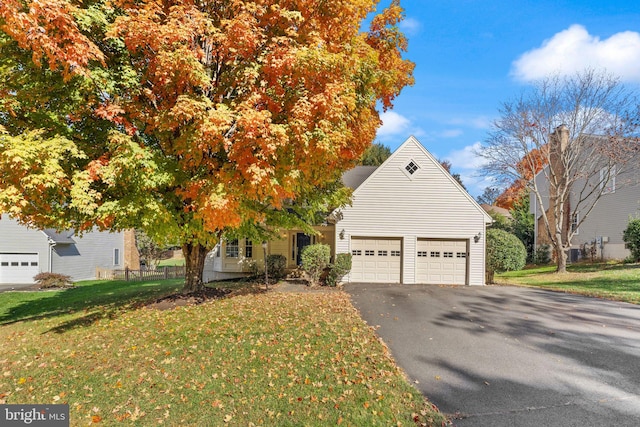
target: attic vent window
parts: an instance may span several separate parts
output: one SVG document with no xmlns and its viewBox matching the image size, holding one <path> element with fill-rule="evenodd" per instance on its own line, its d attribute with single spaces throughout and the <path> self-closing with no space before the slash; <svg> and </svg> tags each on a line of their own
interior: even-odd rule
<svg viewBox="0 0 640 427">
<path fill-rule="evenodd" d="M 412 175 L 418 170 L 418 166 L 412 161 L 405 166 L 405 170 L 411 175 Z"/>
</svg>

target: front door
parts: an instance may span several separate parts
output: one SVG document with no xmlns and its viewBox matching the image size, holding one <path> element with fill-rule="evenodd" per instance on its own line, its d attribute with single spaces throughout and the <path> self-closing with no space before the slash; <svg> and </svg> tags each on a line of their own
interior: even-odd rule
<svg viewBox="0 0 640 427">
<path fill-rule="evenodd" d="M 311 244 L 311 238 L 310 236 L 303 233 L 296 233 L 296 263 L 297 265 L 301 265 L 302 261 L 301 260 L 301 254 L 303 249 Z"/>
</svg>

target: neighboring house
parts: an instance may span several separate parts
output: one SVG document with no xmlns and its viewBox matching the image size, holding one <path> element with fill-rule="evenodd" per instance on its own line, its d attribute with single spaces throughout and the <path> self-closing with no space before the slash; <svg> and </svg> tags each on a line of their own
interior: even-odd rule
<svg viewBox="0 0 640 427">
<path fill-rule="evenodd" d="M 71 276 L 73 281 L 93 279 L 96 277 L 96 268 L 114 269 L 139 268 L 136 253 L 130 248 L 135 246 L 133 231 L 109 233 L 96 231 L 85 233 L 81 236 L 76 236 L 71 230 L 59 233 L 54 230 L 40 230 L 23 226 L 7 215 L 2 215 L 0 219 L 0 283 L 13 284 L 24 284 L 33 283 L 33 277 L 42 272 L 52 272 Z"/>
<path fill-rule="evenodd" d="M 299 264 L 299 254 L 304 247 L 313 243 L 327 243 L 331 248 L 332 257 L 340 253 L 352 253 L 353 269 L 343 280 L 356 283 L 381 282 L 385 283 L 483 285 L 485 278 L 485 238 L 486 225 L 492 222 L 491 218 L 420 143 L 411 136 L 379 167 L 358 167 L 344 174 L 343 182 L 354 190 L 351 204 L 335 212 L 330 216 L 337 219 L 335 223 L 314 227 L 319 235 L 309 236 L 298 230 L 288 230 L 281 233 L 281 239 L 268 242 L 266 250 L 268 254 L 280 254 L 286 256 L 288 268 L 292 268 Z M 222 273 L 246 271 L 247 260 L 263 260 L 263 248 L 260 244 L 246 240 L 223 242 L 209 255 L 206 263 L 204 281 L 210 280 Z"/>
<path fill-rule="evenodd" d="M 508 220 L 512 220 L 513 218 L 509 210 L 504 208 L 492 205 L 486 204 L 480 204 L 481 207 L 490 215 L 499 215 L 503 217 Z"/>
<path fill-rule="evenodd" d="M 567 230 L 575 231 L 568 257 L 568 262 L 574 262 L 585 256 L 592 256 L 598 259 L 624 259 L 631 253 L 626 249 L 622 236 L 630 218 L 640 215 L 640 172 L 633 166 L 622 171 L 616 171 L 616 165 L 599 168 L 595 166 L 588 179 L 579 179 L 573 184 L 569 200 L 563 208 L 564 224 L 562 228 L 566 236 Z M 550 204 L 549 187 L 546 176 L 549 165 L 534 177 L 543 201 L 542 207 L 532 191 L 530 195 L 530 211 L 535 217 L 535 248 L 551 243 L 543 219 L 543 211 L 547 212 L 551 227 L 555 227 L 555 219 Z M 593 199 L 601 190 L 602 194 L 594 206 Z M 552 155 L 551 160 L 559 169 L 561 162 L 555 162 Z M 551 138 L 551 143 L 561 144 L 556 139 Z M 597 144 L 600 137 L 592 136 Z M 556 176 L 562 176 L 557 171 Z"/>
<path fill-rule="evenodd" d="M 575 262 L 581 258 L 595 246 L 594 255 L 597 259 L 604 259 L 621 260 L 630 255 L 630 251 L 626 249 L 622 237 L 630 218 L 640 217 L 640 186 L 636 184 L 632 185 L 617 186 L 614 178 L 610 191 L 600 197 L 601 198 L 585 219 L 581 218 L 581 211 L 573 212 L 566 216 L 570 222 L 569 227 L 575 227 L 579 221 L 583 221 L 578 227 L 572 241 L 569 261 Z M 530 197 L 531 211 L 537 220 L 535 224 L 535 247 L 550 243 L 541 215 L 541 208 L 534 197 Z"/>
</svg>

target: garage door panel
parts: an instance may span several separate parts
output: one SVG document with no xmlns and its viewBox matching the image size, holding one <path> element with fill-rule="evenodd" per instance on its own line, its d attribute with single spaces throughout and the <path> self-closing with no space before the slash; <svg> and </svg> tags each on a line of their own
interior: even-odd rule
<svg viewBox="0 0 640 427">
<path fill-rule="evenodd" d="M 363 239 L 353 238 L 351 242 L 352 254 L 352 268 L 350 277 L 352 282 L 400 283 L 401 259 L 401 248 L 402 244 L 400 239 Z"/>
<path fill-rule="evenodd" d="M 0 253 L 0 283 L 13 284 L 27 284 L 34 283 L 33 277 L 40 272 L 39 258 L 37 253 Z"/>
<path fill-rule="evenodd" d="M 467 240 L 417 240 L 416 267 L 416 279 L 417 283 L 435 284 L 458 284 L 462 285 L 466 284 L 467 268 Z"/>
</svg>

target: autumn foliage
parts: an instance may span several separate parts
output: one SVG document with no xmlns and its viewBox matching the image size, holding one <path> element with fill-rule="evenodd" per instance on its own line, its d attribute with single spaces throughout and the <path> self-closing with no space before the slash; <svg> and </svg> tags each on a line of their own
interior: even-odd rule
<svg viewBox="0 0 640 427">
<path fill-rule="evenodd" d="M 380 122 L 376 104 L 388 109 L 403 87 L 412 83 L 413 64 L 401 57 L 408 43 L 397 27 L 403 13 L 397 1 L 372 17 L 369 32 L 360 32 L 360 23 L 376 8 L 377 0 L 326 1 L 322 0 L 223 0 L 207 2 L 145 0 L 90 1 L 78 4 L 60 0 L 12 0 L 0 2 L 0 107 L 10 114 L 0 115 L 6 134 L 0 140 L 0 173 L 17 175 L 0 187 L 0 208 L 24 221 L 46 226 L 71 225 L 78 229 L 139 227 L 156 238 L 170 235 L 182 244 L 187 258 L 188 281 L 197 289 L 204 256 L 225 231 L 249 224 L 277 225 L 290 204 L 314 205 L 302 199 L 327 194 L 327 185 L 338 180 L 341 172 L 355 164 L 374 137 Z M 25 188 L 33 173 L 33 161 L 27 161 L 26 151 L 47 159 L 50 179 L 47 197 L 36 199 L 38 188 Z M 64 149 L 49 153 L 52 138 L 61 142 Z"/>
<path fill-rule="evenodd" d="M 505 209 L 511 210 L 518 201 L 523 197 L 529 197 L 527 190 L 527 181 L 533 179 L 537 173 L 541 171 L 548 162 L 547 146 L 546 145 L 539 149 L 533 149 L 520 161 L 516 167 L 521 177 L 515 180 L 496 200 L 495 205 Z"/>
</svg>

